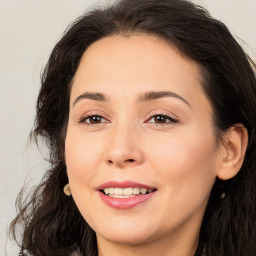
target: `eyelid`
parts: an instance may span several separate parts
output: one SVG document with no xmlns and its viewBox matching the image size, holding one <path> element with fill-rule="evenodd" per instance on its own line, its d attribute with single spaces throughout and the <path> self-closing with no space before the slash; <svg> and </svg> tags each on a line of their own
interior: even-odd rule
<svg viewBox="0 0 256 256">
<path fill-rule="evenodd" d="M 108 116 L 104 113 L 102 111 L 92 110 L 94 111 L 90 111 L 85 113 L 79 118 L 78 123 L 79 124 L 96 125 L 107 123 L 111 122 L 110 121 L 110 117 L 109 119 Z M 107 121 L 108 122 L 104 122 L 96 124 L 92 124 L 85 122 L 86 119 L 94 116 L 97 116 L 102 118 L 103 119 Z"/>
<path fill-rule="evenodd" d="M 102 116 L 100 115 L 84 115 L 86 116 L 82 116 L 79 120 L 79 123 L 88 123 L 84 120 L 91 118 L 89 117 L 100 117 L 102 119 L 108 121 L 106 122 L 100 122 L 102 123 L 106 123 L 109 121 Z M 90 124 L 89 122 L 88 124 Z"/>
<path fill-rule="evenodd" d="M 174 114 L 169 112 L 170 111 L 162 110 L 154 110 L 154 111 L 147 115 L 146 119 L 146 123 L 147 122 L 151 119 L 156 116 L 164 116 L 170 119 L 170 122 L 164 123 L 160 124 L 162 123 L 154 123 L 157 124 L 163 125 L 173 123 L 177 123 L 179 122 L 179 118 Z M 150 123 L 152 123 L 151 121 Z"/>
<path fill-rule="evenodd" d="M 166 110 L 162 110 L 164 109 L 160 110 L 154 110 L 149 113 L 146 117 L 144 122 L 147 122 L 156 125 L 169 125 L 174 123 L 178 123 L 180 121 L 178 117 L 174 114 Z M 102 125 L 111 122 L 110 118 L 103 112 L 99 110 L 92 110 L 94 111 L 89 111 L 85 113 L 81 116 L 77 122 L 79 123 L 77 124 L 82 124 L 90 126 Z M 169 121 L 164 123 L 150 122 L 148 121 L 151 119 L 156 116 L 163 116 L 170 120 Z M 92 124 L 87 122 L 86 121 L 87 118 L 94 117 L 92 116 L 97 116 L 102 118 L 104 121 L 97 123 Z"/>
</svg>

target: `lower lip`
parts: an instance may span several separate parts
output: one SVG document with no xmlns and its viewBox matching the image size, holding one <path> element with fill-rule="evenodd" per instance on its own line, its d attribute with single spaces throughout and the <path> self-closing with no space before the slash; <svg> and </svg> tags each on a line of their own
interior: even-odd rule
<svg viewBox="0 0 256 256">
<path fill-rule="evenodd" d="M 106 195 L 99 191 L 99 194 L 104 203 L 109 206 L 118 209 L 129 209 L 134 207 L 148 200 L 154 195 L 156 191 L 152 192 L 148 194 L 142 195 L 142 194 L 127 198 L 118 198 L 110 197 Z"/>
</svg>

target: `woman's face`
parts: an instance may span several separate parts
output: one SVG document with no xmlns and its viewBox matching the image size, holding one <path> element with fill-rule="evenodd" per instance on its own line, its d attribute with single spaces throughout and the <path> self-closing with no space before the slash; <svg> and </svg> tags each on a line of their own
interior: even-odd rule
<svg viewBox="0 0 256 256">
<path fill-rule="evenodd" d="M 219 149 L 214 136 L 213 116 L 212 109 L 201 87 L 201 80 L 198 65 L 184 58 L 172 47 L 159 39 L 147 36 L 138 35 L 129 37 L 108 37 L 94 43 L 85 52 L 75 75 L 71 91 L 69 119 L 65 147 L 67 171 L 73 198 L 83 217 L 96 232 L 98 241 L 109 241 L 117 243 L 134 244 L 148 243 L 163 239 L 176 240 L 182 237 L 194 236 L 198 234 L 211 189 L 214 182 L 219 163 Z"/>
</svg>

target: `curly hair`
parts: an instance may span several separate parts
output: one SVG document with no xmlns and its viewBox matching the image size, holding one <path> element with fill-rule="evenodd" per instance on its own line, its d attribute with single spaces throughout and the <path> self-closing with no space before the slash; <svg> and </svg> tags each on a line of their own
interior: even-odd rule
<svg viewBox="0 0 256 256">
<path fill-rule="evenodd" d="M 54 48 L 42 76 L 42 84 L 38 99 L 35 126 L 31 135 L 34 139 L 43 138 L 49 147 L 51 168 L 47 171 L 42 181 L 27 200 L 23 200 L 23 192 L 19 194 L 17 205 L 20 211 L 9 227 L 15 239 L 17 238 L 18 226 L 22 224 L 23 229 L 21 247 L 30 255 L 36 256 L 55 255 L 67 256 L 76 253 L 87 256 L 97 256 L 97 246 L 95 233 L 86 222 L 78 210 L 72 198 L 64 195 L 63 188 L 68 181 L 64 157 L 64 147 L 69 111 L 69 99 L 72 80 L 77 69 L 82 55 L 91 44 L 102 38 L 115 35 L 127 36 L 135 34 L 145 34 L 155 36 L 162 39 L 177 49 L 182 55 L 198 64 L 200 68 L 202 79 L 202 87 L 213 109 L 216 138 L 220 138 L 227 129 L 240 122 L 248 129 L 249 141 L 244 162 L 240 171 L 234 178 L 224 181 L 217 178 L 212 189 L 200 232 L 199 244 L 195 255 L 220 256 L 254 256 L 256 251 L 256 120 L 256 91 L 255 64 L 246 54 L 223 23 L 211 17 L 209 13 L 203 8 L 184 0 L 122 0 L 112 5 L 104 7 L 98 7 L 80 17 L 69 27 Z M 221 200 L 222 193 L 226 194 L 225 198 Z"/>
</svg>

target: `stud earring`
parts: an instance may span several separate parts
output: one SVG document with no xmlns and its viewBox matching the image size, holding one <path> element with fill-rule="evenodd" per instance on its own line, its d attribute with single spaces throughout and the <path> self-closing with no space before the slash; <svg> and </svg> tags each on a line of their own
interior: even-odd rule
<svg viewBox="0 0 256 256">
<path fill-rule="evenodd" d="M 20 251 L 18 255 L 19 256 L 27 256 L 24 254 L 23 243 Z"/>
<path fill-rule="evenodd" d="M 64 190 L 64 192 L 67 196 L 71 196 L 71 191 L 69 183 L 68 185 L 67 183 L 64 187 L 63 192 Z"/>
<path fill-rule="evenodd" d="M 221 193 L 221 197 L 220 195 L 221 199 L 224 199 L 226 195 L 226 194 L 227 193 L 223 192 Z M 223 191 L 223 184 L 222 184 L 220 188 L 221 190 L 222 192 Z"/>
</svg>

